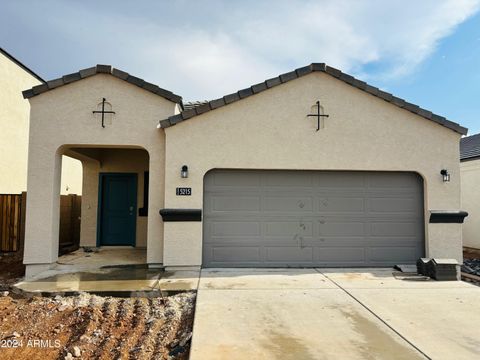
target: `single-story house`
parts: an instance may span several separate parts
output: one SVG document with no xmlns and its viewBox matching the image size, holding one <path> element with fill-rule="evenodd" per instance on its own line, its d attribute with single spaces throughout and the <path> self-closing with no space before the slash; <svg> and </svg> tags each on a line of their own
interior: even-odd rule
<svg viewBox="0 0 480 360">
<path fill-rule="evenodd" d="M 462 221 L 460 194 L 459 141 L 468 129 L 321 63 L 314 63 L 209 102 L 184 104 L 180 96 L 108 65 L 98 65 L 34 87 L 22 93 L 30 102 L 31 110 L 25 262 L 28 277 L 48 268 L 57 260 L 59 193 L 62 154 L 83 161 L 83 180 L 81 246 L 125 246 L 146 247 L 148 264 L 172 269 L 210 267 L 372 267 L 414 262 L 422 256 L 462 259 Z"/>
<path fill-rule="evenodd" d="M 45 83 L 42 78 L 4 49 L 0 48 L 0 146 L 0 194 L 18 194 L 27 190 L 27 165 L 29 134 L 29 122 L 30 104 L 22 98 L 22 90 Z M 82 164 L 74 159 L 63 157 L 64 164 L 61 190 L 62 194 L 81 194 Z"/>
<path fill-rule="evenodd" d="M 461 161 L 460 166 L 461 178 L 462 208 L 469 213 L 468 219 L 463 226 L 463 246 L 480 249 L 480 134 L 474 135 L 462 138 L 460 144 L 460 157 Z"/>
</svg>

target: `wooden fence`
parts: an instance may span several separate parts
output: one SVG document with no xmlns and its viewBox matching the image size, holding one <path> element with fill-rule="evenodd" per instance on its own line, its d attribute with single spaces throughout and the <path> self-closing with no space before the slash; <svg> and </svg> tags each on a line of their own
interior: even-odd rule
<svg viewBox="0 0 480 360">
<path fill-rule="evenodd" d="M 62 195 L 60 201 L 60 218 L 59 241 L 59 253 L 62 254 L 73 251 L 79 248 L 80 236 L 80 227 L 81 205 L 81 196 L 75 195 Z"/>
<path fill-rule="evenodd" d="M 0 252 L 15 252 L 22 248 L 24 235 L 24 224 L 25 202 L 26 198 L 25 193 L 21 194 L 0 194 Z"/>
<path fill-rule="evenodd" d="M 23 250 L 24 237 L 25 233 L 26 199 L 27 194 L 25 192 L 21 194 L 0 194 L 0 252 L 13 252 Z M 60 212 L 59 253 L 64 253 L 78 249 L 79 245 L 80 235 L 81 196 L 75 195 L 62 195 L 60 198 Z"/>
</svg>

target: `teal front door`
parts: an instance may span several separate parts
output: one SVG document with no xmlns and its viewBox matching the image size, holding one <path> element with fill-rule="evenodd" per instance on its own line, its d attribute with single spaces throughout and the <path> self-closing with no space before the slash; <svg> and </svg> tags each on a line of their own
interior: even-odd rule
<svg viewBox="0 0 480 360">
<path fill-rule="evenodd" d="M 100 183 L 99 190 L 99 218 L 98 241 L 99 245 L 108 246 L 116 245 L 131 246 L 135 246 L 136 230 L 137 186 L 137 175 L 128 173 L 101 173 L 99 179 Z"/>
</svg>

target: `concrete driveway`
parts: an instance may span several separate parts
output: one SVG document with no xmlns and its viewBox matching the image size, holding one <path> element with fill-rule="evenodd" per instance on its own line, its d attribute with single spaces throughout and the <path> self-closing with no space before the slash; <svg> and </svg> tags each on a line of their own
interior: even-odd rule
<svg viewBox="0 0 480 360">
<path fill-rule="evenodd" d="M 477 328 L 480 323 L 480 288 L 463 282 L 445 282 L 427 281 L 398 274 L 392 275 L 392 269 L 363 269 L 359 270 L 327 269 L 212 269 L 202 270 L 199 285 L 190 360 L 210 359 L 286 359 L 469 359 L 477 358 L 480 353 L 480 336 Z"/>
</svg>

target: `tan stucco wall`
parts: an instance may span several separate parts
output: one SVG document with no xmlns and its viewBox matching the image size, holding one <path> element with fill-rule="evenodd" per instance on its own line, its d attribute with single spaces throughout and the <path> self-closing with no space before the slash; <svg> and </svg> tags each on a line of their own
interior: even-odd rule
<svg viewBox="0 0 480 360">
<path fill-rule="evenodd" d="M 73 194 L 82 195 L 82 182 L 83 174 L 82 165 L 81 161 L 72 158 L 67 156 L 62 156 L 61 182 L 61 195 L 66 195 Z"/>
<path fill-rule="evenodd" d="M 22 91 L 41 83 L 40 81 L 0 52 L 0 136 L 0 193 L 20 193 L 27 190 L 27 169 L 30 103 L 23 98 Z M 62 179 L 62 194 L 81 194 L 81 163 L 66 158 L 64 164 L 64 175 Z M 70 190 L 64 190 L 68 184 Z"/>
<path fill-rule="evenodd" d="M 461 259 L 461 224 L 428 224 L 428 210 L 458 210 L 460 206 L 459 145 L 460 135 L 446 128 L 406 111 L 324 74 L 314 73 L 271 89 L 165 129 L 167 162 L 166 169 L 165 208 L 203 208 L 203 180 L 205 173 L 214 168 L 347 170 L 410 171 L 418 172 L 424 178 L 425 196 L 425 206 L 426 252 L 429 256 Z M 201 265 L 202 239 L 202 224 L 198 222 L 166 222 L 164 233 L 164 265 L 169 266 Z M 316 133 L 316 119 L 306 117 L 317 100 L 321 101 L 328 118 L 324 129 Z M 178 185 L 192 187 L 192 196 L 175 196 L 175 189 Z M 179 175 L 180 167 L 185 164 L 189 166 L 190 177 L 182 180 Z M 451 174 L 451 182 L 443 184 L 440 172 L 445 167 Z"/>
<path fill-rule="evenodd" d="M 26 190 L 27 177 L 28 135 L 29 114 L 30 108 L 28 101 L 24 100 L 21 92 L 26 89 L 41 83 L 41 82 L 0 52 L 0 130 L 0 193 L 20 193 Z"/>
<path fill-rule="evenodd" d="M 461 162 L 460 166 L 461 176 L 462 208 L 470 214 L 465 218 L 465 222 L 463 225 L 463 245 L 480 249 L 480 159 L 475 160 Z"/>
<path fill-rule="evenodd" d="M 138 209 L 144 206 L 143 200 L 144 190 L 144 172 L 149 170 L 149 163 L 148 154 L 145 150 L 133 149 L 101 149 L 99 152 L 99 161 L 84 161 L 84 168 L 85 176 L 83 180 L 85 190 L 82 197 L 81 227 L 80 242 L 80 246 L 97 246 L 97 226 L 99 177 L 99 173 L 137 173 L 137 207 L 136 242 L 135 247 L 147 247 L 147 217 L 138 216 Z"/>
<path fill-rule="evenodd" d="M 61 155 L 67 147 L 94 146 L 144 148 L 149 153 L 150 173 L 149 213 L 154 215 L 148 218 L 147 263 L 161 263 L 163 256 L 163 223 L 159 216 L 154 216 L 164 204 L 164 182 L 165 140 L 163 131 L 156 131 L 158 120 L 174 114 L 175 104 L 163 98 L 107 74 L 99 74 L 94 76 L 50 91 L 30 99 L 31 108 L 27 214 L 24 263 L 31 265 L 27 269 L 27 276 L 32 274 L 29 269 L 44 269 L 57 260 L 60 175 Z M 111 124 L 102 129 L 99 115 L 92 114 L 104 97 L 112 104 L 115 115 Z"/>
</svg>

